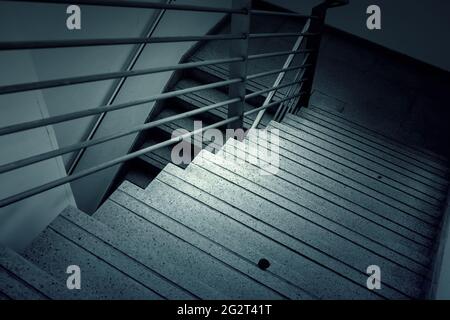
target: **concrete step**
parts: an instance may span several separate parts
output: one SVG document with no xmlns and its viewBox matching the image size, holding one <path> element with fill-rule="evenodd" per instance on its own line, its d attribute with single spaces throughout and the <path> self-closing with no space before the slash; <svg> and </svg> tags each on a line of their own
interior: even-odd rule
<svg viewBox="0 0 450 320">
<path fill-rule="evenodd" d="M 400 256 L 394 255 L 407 269 L 411 264 L 410 258 L 420 265 L 415 265 L 415 270 L 423 270 L 430 262 L 428 258 L 429 248 L 425 244 L 431 246 L 431 242 L 425 240 L 409 229 L 403 227 L 402 223 L 395 223 L 390 219 L 374 214 L 367 210 L 362 210 L 350 202 L 343 201 L 339 195 L 324 192 L 324 187 L 329 188 L 329 184 L 323 185 L 319 184 L 314 186 L 307 180 L 302 180 L 297 177 L 304 175 L 306 178 L 315 179 L 312 175 L 304 170 L 303 165 L 287 161 L 281 154 L 279 165 L 279 172 L 275 175 L 269 175 L 268 172 L 262 173 L 269 164 L 264 161 L 259 157 L 251 157 L 245 160 L 252 161 L 259 167 L 257 172 L 254 167 L 242 168 L 242 175 L 249 171 L 247 179 L 263 188 L 273 192 L 287 200 L 291 201 L 319 215 L 322 219 L 313 216 L 313 220 L 322 225 L 336 224 L 346 229 L 346 234 L 359 233 L 357 239 L 363 243 L 375 241 L 385 249 L 396 251 Z M 231 161 L 233 152 L 237 157 L 236 161 L 239 165 L 245 161 L 242 154 L 249 155 L 257 150 L 255 145 L 248 145 L 231 141 L 222 150 Z M 392 257 L 392 252 L 388 256 Z"/>
<path fill-rule="evenodd" d="M 251 141 L 250 151 L 255 148 L 255 155 L 258 156 L 258 151 L 268 155 L 272 151 L 277 166 L 283 165 L 283 170 L 277 175 L 280 175 L 285 172 L 290 175 L 292 179 L 297 179 L 298 184 L 317 194 L 321 195 L 326 199 L 334 199 L 329 193 L 365 209 L 378 216 L 409 229 L 431 239 L 435 235 L 436 229 L 440 221 L 437 217 L 401 208 L 397 208 L 397 203 L 393 201 L 386 202 L 379 198 L 379 194 L 367 189 L 367 193 L 361 192 L 359 184 L 353 185 L 343 177 L 336 175 L 332 177 L 327 173 L 326 169 L 319 167 L 314 168 L 303 162 L 292 161 L 286 157 L 283 149 L 279 149 L 278 140 L 272 142 L 262 139 L 258 139 L 256 135 L 250 135 L 250 139 L 246 141 L 248 146 Z M 267 160 L 266 168 L 270 163 L 270 157 Z"/>
<path fill-rule="evenodd" d="M 419 167 L 426 172 L 430 172 L 447 180 L 449 172 L 448 167 L 443 164 L 435 162 L 435 161 L 422 157 L 420 152 L 414 152 L 407 150 L 409 149 L 403 150 L 397 147 L 393 147 L 393 143 L 388 143 L 379 140 L 371 136 L 358 131 L 327 117 L 314 109 L 308 108 L 302 108 L 300 111 L 299 116 L 325 128 L 330 129 L 342 135 L 360 143 L 365 146 L 369 146 L 372 148 L 392 157 L 394 163 L 399 159 L 402 161 L 399 164 L 403 163 Z"/>
<path fill-rule="evenodd" d="M 177 207 L 171 205 L 177 195 L 164 189 L 159 190 L 163 195 L 146 192 L 129 183 L 124 182 L 120 187 L 111 197 L 110 201 L 95 216 L 116 229 L 126 233 L 132 246 L 139 242 L 141 250 L 148 255 L 154 252 L 157 257 L 152 263 L 167 277 L 198 297 L 204 299 L 247 299 L 251 298 L 270 299 L 281 299 L 287 297 L 268 287 L 263 283 L 275 281 L 247 262 L 237 258 L 222 248 L 213 243 L 171 217 L 170 213 L 177 211 Z M 285 292 L 291 298 L 308 297 L 298 289 L 288 292 L 289 286 L 278 284 L 279 289 Z M 149 187 L 155 186 L 155 179 Z M 184 210 L 192 210 L 189 206 Z M 256 282 L 252 277 L 258 279 Z"/>
<path fill-rule="evenodd" d="M 345 118 L 340 113 L 313 106 L 306 109 L 314 113 L 315 116 L 320 116 L 338 127 L 345 129 L 367 139 L 386 146 L 411 157 L 415 157 L 421 161 L 426 163 L 439 169 L 449 168 L 449 162 L 447 158 L 425 149 L 407 145 L 405 143 L 394 140 L 392 137 L 388 137 Z"/>
<path fill-rule="evenodd" d="M 9 299 L 20 300 L 31 300 L 52 299 L 63 300 L 79 298 L 77 292 L 67 289 L 65 282 L 59 282 L 46 272 L 17 253 L 3 246 L 0 246 L 0 292 Z"/>
<path fill-rule="evenodd" d="M 81 271 L 81 290 L 77 290 L 82 299 L 162 299 L 163 297 L 151 288 L 154 284 L 155 277 L 150 275 L 149 270 L 133 260 L 130 256 L 114 247 L 103 239 L 107 236 L 114 237 L 113 231 L 100 224 L 90 217 L 74 208 L 69 207 L 38 237 L 24 253 L 26 258 L 53 276 L 60 282 L 65 283 L 68 276 L 66 272 L 68 266 L 73 265 L 79 266 Z"/>
<path fill-rule="evenodd" d="M 391 288 L 411 297 L 420 296 L 424 278 L 375 252 L 356 244 L 345 236 L 330 228 L 330 223 L 316 223 L 310 218 L 305 218 L 309 215 L 304 208 L 297 205 L 292 201 L 283 199 L 270 190 L 261 187 L 258 183 L 243 179 L 242 174 L 249 174 L 253 180 L 256 174 L 261 176 L 256 167 L 257 174 L 249 170 L 250 164 L 236 164 L 223 158 L 219 155 L 215 156 L 204 152 L 200 153 L 209 161 L 204 161 L 199 155 L 186 170 L 186 174 L 190 174 L 191 181 L 199 181 L 201 176 L 207 186 L 213 186 L 208 192 L 242 210 L 256 216 L 261 220 L 265 221 L 304 242 L 315 249 L 330 257 L 332 262 L 331 266 L 341 263 L 351 268 L 355 273 L 362 272 L 371 264 L 375 264 L 388 271 L 390 279 L 385 278 L 384 285 L 390 284 Z M 243 169 L 241 174 L 237 174 L 224 168 Z M 399 280 L 404 277 L 405 283 Z"/>
<path fill-rule="evenodd" d="M 381 147 L 372 145 L 368 145 L 349 135 L 345 135 L 331 128 L 325 126 L 320 123 L 308 120 L 310 117 L 288 115 L 283 123 L 288 124 L 292 126 L 323 138 L 330 137 L 335 144 L 342 146 L 353 152 L 363 155 L 369 159 L 402 174 L 425 184 L 440 191 L 445 191 L 447 184 L 447 179 L 443 176 L 439 174 L 431 172 L 421 167 L 393 156 L 386 152 L 380 149 Z"/>
<path fill-rule="evenodd" d="M 283 156 L 301 165 L 314 171 L 318 174 L 328 177 L 342 183 L 351 188 L 356 189 L 402 211 L 422 219 L 430 219 L 435 222 L 439 220 L 442 213 L 437 207 L 399 190 L 387 183 L 353 165 L 344 161 L 338 162 L 334 159 L 315 151 L 305 143 L 299 144 L 292 142 L 287 139 L 278 139 L 278 147 Z"/>
<path fill-rule="evenodd" d="M 210 89 L 208 90 L 204 90 L 188 94 L 178 97 L 178 99 L 187 109 L 195 109 L 221 102 L 229 99 L 228 95 L 216 89 Z M 224 106 L 210 111 L 204 115 L 208 115 L 212 122 L 217 122 L 226 119 L 228 116 L 228 106 Z M 176 89 L 184 89 L 201 85 L 202 84 L 192 79 L 187 79 L 187 78 L 179 81 L 176 86 Z M 244 128 L 247 129 L 251 127 L 253 123 L 257 113 L 244 117 Z M 264 127 L 270 122 L 271 116 L 265 113 L 260 125 Z M 255 108 L 255 106 L 245 103 L 244 111 L 249 111 Z M 201 114 L 198 118 L 202 118 Z"/>
<path fill-rule="evenodd" d="M 280 130 L 280 134 L 283 138 L 302 146 L 305 146 L 314 151 L 331 158 L 340 163 L 345 163 L 352 167 L 392 186 L 432 205 L 439 209 L 445 196 L 428 187 L 412 179 L 389 169 L 363 157 L 355 153 L 346 150 L 334 144 L 305 132 L 283 124 L 271 122 L 270 126 Z"/>
<path fill-rule="evenodd" d="M 275 228 L 263 223 L 252 217 L 233 205 L 220 201 L 208 193 L 192 186 L 192 176 L 181 175 L 173 166 L 168 166 L 146 190 L 147 194 L 153 194 L 163 192 L 174 194 L 174 190 L 178 190 L 170 212 L 175 218 L 204 235 L 251 261 L 255 264 L 262 258 L 269 260 L 270 264 L 268 271 L 287 281 L 303 289 L 315 297 L 323 299 L 354 299 L 358 297 L 369 299 L 380 299 L 380 296 L 359 285 L 359 281 L 364 281 L 362 277 L 350 277 L 350 281 L 335 270 L 343 270 L 346 266 L 334 265 L 334 269 L 318 264 L 305 253 L 310 253 L 311 249 Z M 403 297 L 403 295 L 386 290 L 390 297 Z M 208 176 L 201 180 L 208 181 Z M 155 188 L 158 181 L 162 182 Z M 152 203 L 155 207 L 159 203 Z M 328 258 L 322 257 L 321 261 Z"/>
<path fill-rule="evenodd" d="M 302 31 L 305 21 L 301 19 L 295 19 L 284 17 L 270 17 L 270 23 L 267 23 L 267 17 L 259 16 L 254 16 L 252 19 L 251 33 L 289 33 L 294 32 L 299 33 Z M 297 37 L 272 37 L 274 38 L 251 39 L 249 42 L 249 55 L 279 51 L 291 51 Z M 198 49 L 190 60 L 193 61 L 201 61 L 213 59 L 219 59 L 227 57 L 228 50 L 224 50 L 224 46 L 227 48 L 229 44 L 223 41 L 210 41 Z M 277 57 L 266 58 L 247 62 L 248 75 L 282 68 L 288 56 L 279 56 Z M 215 66 L 207 66 L 194 69 L 190 74 L 198 81 L 203 82 L 203 79 L 228 79 L 228 65 L 217 65 Z M 272 86 L 278 74 L 268 76 L 254 79 L 247 81 L 246 85 L 249 92 L 255 92 Z M 283 99 L 288 89 L 289 88 L 282 88 L 275 95 L 275 99 Z M 291 71 L 286 73 L 285 78 L 286 83 L 293 81 L 296 71 Z M 297 55 L 290 66 L 301 65 L 303 59 L 303 55 Z M 217 32 L 220 33 L 229 34 L 229 23 Z M 261 99 L 262 101 L 268 94 L 262 94 Z"/>
</svg>

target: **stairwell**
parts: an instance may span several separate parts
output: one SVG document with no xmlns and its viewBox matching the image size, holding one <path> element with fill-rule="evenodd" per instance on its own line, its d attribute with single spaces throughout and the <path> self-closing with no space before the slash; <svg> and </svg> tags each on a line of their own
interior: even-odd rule
<svg viewBox="0 0 450 320">
<path fill-rule="evenodd" d="M 20 257 L 2 248 L 2 294 L 8 297 L 20 299 L 24 295 L 34 298 L 59 297 L 58 291 L 64 292 L 67 265 L 78 264 L 83 272 L 82 290 L 78 294 L 85 299 L 309 299 L 423 299 L 427 291 L 433 251 L 441 217 L 440 206 L 444 200 L 448 168 L 444 160 L 425 151 L 403 146 L 339 118 L 337 114 L 315 108 L 302 110 L 299 116 L 288 116 L 283 123 L 269 122 L 268 129 L 275 128 L 280 131 L 280 167 L 277 175 L 260 175 L 261 166 L 226 156 L 227 152 L 243 158 L 254 157 L 257 146 L 248 135 L 242 143 L 231 138 L 217 155 L 203 151 L 184 170 L 169 163 L 144 190 L 125 180 L 92 217 L 74 208 L 67 208 Z M 372 265 L 379 266 L 382 272 L 382 286 L 380 290 L 368 290 L 366 268 Z M 261 259 L 266 259 L 270 265 L 265 271 L 257 266 Z M 333 130 L 327 129 L 326 123 L 334 123 Z M 33 274 L 45 274 L 44 281 Z"/>
<path fill-rule="evenodd" d="M 287 114 L 281 122 L 272 120 L 276 109 L 268 109 L 259 127 L 279 134 L 277 145 L 279 163 L 276 174 L 267 169 L 270 160 L 259 156 L 273 150 L 270 140 L 256 139 L 252 131 L 241 141 L 230 139 L 215 154 L 202 149 L 212 141 L 190 147 L 195 150 L 192 162 L 178 166 L 171 163 L 171 147 L 162 148 L 141 156 L 134 174 L 119 180 L 118 186 L 94 214 L 89 215 L 73 207 L 65 209 L 27 249 L 19 253 L 0 246 L 0 299 L 376 299 L 423 299 L 428 297 L 434 260 L 438 242 L 449 182 L 449 164 L 446 158 L 426 150 L 405 145 L 346 119 L 338 112 L 311 106 L 293 114 Z M 227 118 L 227 106 L 159 126 L 142 135 L 136 150 L 167 140 L 175 129 L 193 130 L 194 121 L 201 120 L 204 126 Z M 227 100 L 227 92 L 211 88 L 164 101 L 152 121 Z M 182 72 L 172 91 L 228 79 L 227 67 L 214 65 Z M 270 23 L 264 23 L 267 17 L 256 17 L 252 22 L 253 32 L 291 32 L 301 30 L 304 24 L 297 19 L 270 17 Z M 188 60 L 192 62 L 221 58 L 227 55 L 218 42 L 206 42 L 196 50 Z M 251 54 L 261 53 L 260 49 L 275 51 L 292 50 L 293 40 L 276 39 L 253 41 L 249 50 Z M 249 74 L 282 68 L 285 57 L 277 57 L 249 63 Z M 80 266 L 82 277 L 80 290 L 66 290 L 68 265 Z M 247 93 L 273 86 L 276 74 L 247 82 Z M 379 267 L 381 272 L 381 289 L 368 290 L 368 269 L 371 265 Z M 262 94 L 247 101 L 246 111 L 260 106 L 267 94 Z M 250 128 L 256 114 L 244 118 L 244 129 Z M 283 99 L 288 89 L 279 89 L 274 99 Z M 229 32 L 226 20 L 218 30 L 219 34 Z M 283 83 L 291 82 L 296 72 L 288 72 Z"/>
</svg>

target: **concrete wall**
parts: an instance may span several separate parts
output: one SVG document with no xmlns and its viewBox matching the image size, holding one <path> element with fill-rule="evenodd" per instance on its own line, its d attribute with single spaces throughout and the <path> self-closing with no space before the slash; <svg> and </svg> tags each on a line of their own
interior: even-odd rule
<svg viewBox="0 0 450 320">
<path fill-rule="evenodd" d="M 22 249 L 36 236 L 68 205 L 75 205 L 69 185 L 65 185 L 0 209 L 0 243 L 18 250 Z M 0 175 L 0 198 L 3 199 L 7 197 L 62 177 L 66 175 L 62 158 L 58 157 Z M 58 144 L 52 126 L 0 137 L 0 165 L 4 164 L 47 151 L 58 149 Z M 0 95 L 0 127 L 20 122 L 34 120 L 48 117 L 48 112 L 45 100 L 41 91 L 33 91 L 28 93 Z M 5 52 L 0 52 L 0 85 L 38 80 L 31 55 L 27 50 L 13 54 Z"/>
<path fill-rule="evenodd" d="M 225 16 L 220 13 L 207 13 L 170 11 L 165 13 L 152 36 L 175 36 L 204 35 Z M 100 203 L 102 197 L 107 191 L 120 167 L 115 166 L 74 182 L 72 187 L 76 196 L 79 208 L 87 212 L 93 212 Z M 145 48 L 135 67 L 136 70 L 141 69 L 178 64 L 186 52 L 193 46 L 196 42 L 182 42 L 176 43 L 149 44 Z M 165 72 L 135 77 L 127 79 L 121 91 L 116 100 L 117 103 L 146 98 L 152 95 L 162 93 L 173 72 Z M 107 114 L 94 138 L 101 137 L 120 130 L 131 128 L 143 123 L 156 103 L 152 102 L 129 109 L 121 110 Z M 137 135 L 130 135 L 104 144 L 88 148 L 77 168 L 76 172 L 83 170 L 128 153 Z M 210 1 L 206 0 L 181 0 L 174 3 L 223 7 L 230 6 L 231 0 Z"/>
<path fill-rule="evenodd" d="M 144 36 L 145 32 L 155 19 L 158 11 L 147 9 L 81 6 L 81 30 L 70 31 L 66 27 L 66 5 L 33 3 L 0 2 L 0 38 L 4 41 L 101 38 L 116 37 L 137 37 Z M 27 65 L 33 69 L 35 81 L 117 71 L 124 69 L 137 45 L 121 45 L 84 48 L 44 49 L 30 51 Z M 39 93 L 48 113 L 52 116 L 104 105 L 118 80 L 105 81 L 40 90 Z M 218 14 L 172 11 L 167 11 L 153 36 L 186 35 L 202 35 L 209 31 L 224 15 Z M 72 183 L 72 187 L 78 207 L 88 212 L 92 212 L 107 191 L 119 167 L 118 166 Z M 157 66 L 177 64 L 185 53 L 194 43 L 159 44 L 147 45 L 134 69 L 141 69 Z M 162 92 L 172 72 L 129 78 L 116 99 L 117 103 L 139 99 Z M 151 103 L 130 109 L 107 114 L 96 134 L 95 138 L 110 134 L 143 123 L 155 105 Z M 136 135 L 131 135 L 104 145 L 89 148 L 80 162 L 76 172 L 125 154 L 130 150 Z M 52 126 L 59 147 L 70 145 L 84 140 L 97 117 L 84 118 Z M 220 6 L 230 6 L 231 0 L 210 1 L 206 0 L 179 0 L 171 2 L 197 5 Z M 4 52 L 2 63 L 17 66 L 21 64 L 20 51 Z M 11 73 L 26 77 L 28 71 L 10 68 L 8 72 L 2 72 L 4 84 L 14 83 Z M 62 156 L 66 169 L 73 158 L 73 154 Z M 27 114 L 22 117 L 14 120 L 18 122 L 27 120 Z M 4 123 L 9 123 L 5 116 Z M 15 153 L 14 147 L 10 152 Z"/>
<path fill-rule="evenodd" d="M 448 16 L 450 9 L 450 1 L 444 0 L 413 1 L 407 0 L 350 0 L 350 4 L 344 7 L 331 9 L 327 18 L 327 24 L 349 33 L 396 51 L 450 72 L 450 44 L 448 40 L 448 33 L 450 29 L 450 20 Z M 321 2 L 321 0 L 266 0 L 269 2 L 293 11 L 308 13 L 313 6 Z M 371 31 L 366 28 L 366 21 L 367 17 L 366 10 L 368 6 L 374 4 L 380 6 L 382 13 L 382 30 Z"/>
<path fill-rule="evenodd" d="M 100 38 L 115 37 L 139 37 L 155 15 L 155 10 L 147 10 L 84 6 L 81 11 L 82 30 L 69 31 L 66 26 L 67 5 L 51 4 L 0 2 L 0 41 L 15 41 Z M 104 47 L 5 51 L 0 52 L 0 75 L 1 85 L 37 81 L 121 70 L 128 59 L 133 45 Z M 116 80 L 84 84 L 0 96 L 0 122 L 1 126 L 62 114 L 102 105 Z M 20 250 L 47 226 L 50 221 L 68 205 L 76 205 L 69 184 L 49 191 L 0 210 L 0 242 Z M 94 118 L 89 117 L 82 119 L 11 135 L 0 137 L 1 154 L 0 161 L 3 164 L 78 142 L 84 138 L 91 128 Z M 66 175 L 66 168 L 72 155 L 68 154 L 58 158 L 38 163 L 0 176 L 0 199 L 53 180 Z"/>
<path fill-rule="evenodd" d="M 147 25 L 151 23 L 155 14 L 155 10 L 129 9 L 107 7 L 81 6 L 81 30 L 68 30 L 66 26 L 66 11 L 67 5 L 34 3 L 23 3 L 1 2 L 0 7 L 0 25 L 2 32 L 2 40 L 18 41 L 23 40 L 82 39 L 121 37 L 141 37 Z M 117 71 L 123 68 L 135 45 L 123 45 L 121 46 L 110 46 L 66 48 L 33 50 L 31 54 L 34 67 L 39 80 L 44 80 Z M 117 80 L 111 80 L 42 90 L 50 115 L 57 115 L 81 110 L 98 106 L 105 103 L 110 92 Z M 60 145 L 68 145 L 78 142 L 84 138 L 94 122 L 95 117 L 88 117 L 53 126 Z M 71 161 L 72 153 L 63 156 L 66 165 Z"/>
</svg>

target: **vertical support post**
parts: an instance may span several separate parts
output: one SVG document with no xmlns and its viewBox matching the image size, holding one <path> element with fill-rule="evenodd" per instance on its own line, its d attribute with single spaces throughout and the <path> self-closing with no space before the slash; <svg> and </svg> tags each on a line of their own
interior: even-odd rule
<svg viewBox="0 0 450 320">
<path fill-rule="evenodd" d="M 231 63 L 229 67 L 229 78 L 241 78 L 243 81 L 229 86 L 229 95 L 230 99 L 238 98 L 242 99 L 238 102 L 234 103 L 228 105 L 228 118 L 239 116 L 240 118 L 228 124 L 228 129 L 236 129 L 243 128 L 244 101 L 246 93 L 247 62 L 248 54 L 248 45 L 250 29 L 250 18 L 251 0 L 233 0 L 232 3 L 233 9 L 246 10 L 248 14 L 232 14 L 231 19 L 231 34 L 241 34 L 245 35 L 245 39 L 238 39 L 230 41 L 230 57 L 242 57 L 243 61 Z"/>
<path fill-rule="evenodd" d="M 329 4 L 328 2 L 324 2 L 313 8 L 311 14 L 315 18 L 311 18 L 311 21 L 308 33 L 317 33 L 320 35 L 314 36 L 307 36 L 304 49 L 313 51 L 309 53 L 304 63 L 310 65 L 303 74 L 302 80 L 306 79 L 302 86 L 302 89 L 305 93 L 299 100 L 297 105 L 294 110 L 294 113 L 297 113 L 301 107 L 308 107 L 310 98 L 312 94 L 312 90 L 319 52 L 321 41 L 323 34 L 326 15 Z"/>
</svg>

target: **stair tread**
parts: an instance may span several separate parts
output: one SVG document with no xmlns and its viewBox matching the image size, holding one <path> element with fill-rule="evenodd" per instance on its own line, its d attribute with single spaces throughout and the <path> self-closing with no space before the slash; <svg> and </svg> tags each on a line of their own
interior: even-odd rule
<svg viewBox="0 0 450 320">
<path fill-rule="evenodd" d="M 323 139 L 316 135 L 300 130 L 288 125 L 272 122 L 269 126 L 280 129 L 282 135 L 284 136 L 289 135 L 288 139 L 298 141 L 300 145 L 305 143 L 309 146 L 319 149 L 321 153 L 332 153 L 337 158 L 352 162 L 356 167 L 363 167 L 376 173 L 384 180 L 388 180 L 415 194 L 420 198 L 430 202 L 439 205 L 446 195 L 441 190 L 440 192 L 410 177 L 382 165 L 378 162 L 373 161 L 362 155 L 354 152 L 349 148 L 344 149 L 329 138 Z"/>
<path fill-rule="evenodd" d="M 399 165 L 393 163 L 386 159 L 387 155 L 382 156 L 374 154 L 358 147 L 356 142 L 352 141 L 344 141 L 336 137 L 339 134 L 331 135 L 328 133 L 324 133 L 322 128 L 320 131 L 316 128 L 312 128 L 307 122 L 307 120 L 297 117 L 296 122 L 289 117 L 283 120 L 283 124 L 290 126 L 296 129 L 300 132 L 305 132 L 316 139 L 316 142 L 331 145 L 336 148 L 338 148 L 344 152 L 354 154 L 359 157 L 378 165 L 396 174 L 416 183 L 416 185 L 422 185 L 425 190 L 432 194 L 437 194 L 443 196 L 445 193 L 445 180 L 440 180 L 439 177 L 434 176 L 434 179 L 426 176 L 418 172 L 418 168 L 414 171 Z"/>
<path fill-rule="evenodd" d="M 346 134 L 337 130 L 324 123 L 320 123 L 320 121 L 300 112 L 300 116 L 287 115 L 284 123 L 291 125 L 311 133 L 332 137 L 332 139 L 346 146 L 351 146 L 355 152 L 359 152 L 382 161 L 383 164 L 395 169 L 400 170 L 406 175 L 413 176 L 420 179 L 429 184 L 432 183 L 447 184 L 446 174 L 441 171 L 433 171 L 427 166 L 410 159 L 404 159 L 399 156 L 393 154 L 388 150 L 384 150 L 382 145 L 362 141 L 357 137 Z"/>
<path fill-rule="evenodd" d="M 302 108 L 299 113 L 298 116 L 309 120 L 341 134 L 347 137 L 350 137 L 357 141 L 386 153 L 390 156 L 397 158 L 443 177 L 448 178 L 449 168 L 443 164 L 439 163 L 427 158 L 421 157 L 420 152 L 415 152 L 415 153 L 405 150 L 393 146 L 394 142 L 390 141 L 383 141 L 364 133 L 363 131 L 354 129 L 345 125 L 342 125 L 318 112 L 314 109 L 308 108 Z"/>
<path fill-rule="evenodd" d="M 251 186 L 238 176 L 225 177 L 225 172 L 216 166 L 206 169 L 205 166 L 210 166 L 212 163 L 197 165 L 199 155 L 185 171 L 191 182 L 200 187 L 206 192 L 242 211 L 248 216 L 255 217 L 260 224 L 269 225 L 272 230 L 269 234 L 278 233 L 275 239 L 279 241 L 279 232 L 291 238 L 295 238 L 296 245 L 302 244 L 312 250 L 310 258 L 321 264 L 325 263 L 330 269 L 341 268 L 351 268 L 340 275 L 352 276 L 355 281 L 360 275 L 357 270 L 363 270 L 357 264 L 367 259 L 381 264 L 395 273 L 396 267 L 383 258 L 374 256 L 359 247 L 355 247 L 335 233 L 329 232 L 326 228 L 305 218 L 308 214 L 304 209 L 278 197 L 269 191 L 264 191 L 256 184 Z M 410 273 L 412 278 L 422 278 Z M 200 153 L 207 154 L 214 158 L 219 158 L 205 152 Z M 303 247 L 299 252 L 305 252 L 307 248 Z M 415 292 L 417 295 L 416 289 L 411 289 L 410 293 Z M 362 256 L 355 258 L 358 252 Z M 234 182 L 230 181 L 235 178 Z"/>
<path fill-rule="evenodd" d="M 0 281 L 1 285 L 0 296 L 0 301 L 5 300 L 42 300 L 47 299 L 46 296 L 36 290 L 28 285 L 20 279 L 18 279 L 1 268 L 0 269 Z"/>
<path fill-rule="evenodd" d="M 272 234 L 277 231 L 269 228 L 258 222 L 236 208 L 223 202 L 219 203 L 208 193 L 192 187 L 189 183 L 191 177 L 180 175 L 173 166 L 169 166 L 161 172 L 157 179 L 173 189 L 178 189 L 177 200 L 187 204 L 183 207 L 192 208 L 196 215 L 195 219 L 189 216 L 184 218 L 183 211 L 174 214 L 179 216 L 187 224 L 219 242 L 230 249 L 250 258 L 255 262 L 264 257 L 270 261 L 271 265 L 268 270 L 289 281 L 298 285 L 317 297 L 324 298 L 336 297 L 345 298 L 354 298 L 352 289 L 369 298 L 377 298 L 359 288 L 353 283 L 348 283 L 338 275 L 310 262 L 307 258 L 298 253 L 307 250 L 298 244 L 294 245 L 297 253 L 286 246 L 286 241 L 292 243 L 288 236 L 281 235 L 283 244 L 273 239 Z M 334 285 L 330 292 L 324 290 L 330 280 L 340 284 L 336 289 Z M 314 283 L 308 282 L 311 277 L 318 280 Z M 148 187 L 146 191 L 158 191 Z M 299 274 L 298 270 L 303 270 Z"/>
<path fill-rule="evenodd" d="M 187 172 L 198 171 L 197 179 L 208 174 L 208 182 L 214 185 L 214 190 L 209 190 L 224 198 L 228 197 L 228 201 L 232 201 L 233 205 L 243 210 L 251 210 L 267 221 L 273 221 L 272 224 L 304 240 L 316 248 L 325 252 L 337 261 L 347 264 L 358 270 L 364 270 L 364 265 L 370 261 L 376 261 L 379 266 L 383 265 L 382 269 L 388 270 L 392 279 L 386 281 L 391 283 L 396 288 L 403 288 L 404 292 L 413 296 L 417 294 L 423 278 L 414 273 L 409 271 L 381 255 L 360 245 L 355 245 L 355 241 L 349 241 L 348 237 L 343 235 L 342 227 L 337 231 L 337 226 L 323 219 L 318 222 L 317 217 L 311 211 L 297 205 L 292 200 L 284 199 L 267 188 L 262 188 L 260 184 L 250 181 L 256 175 L 248 170 L 249 164 L 235 164 L 223 158 L 220 153 L 215 156 L 205 152 L 201 153 L 211 161 L 202 161 L 200 154 L 185 171 Z M 242 179 L 242 175 L 233 173 L 224 167 L 236 170 L 245 167 L 245 174 L 251 175 L 251 179 Z M 409 278 L 407 287 L 397 279 L 400 275 Z M 223 167 L 212 164 L 215 161 L 225 163 Z M 260 212 L 260 208 L 264 208 L 264 212 Z M 257 173 L 258 177 L 263 176 Z M 214 176 L 210 175 L 214 171 Z M 235 198 L 239 195 L 239 199 Z"/>
<path fill-rule="evenodd" d="M 39 237 L 27 248 L 24 254 L 26 258 L 39 266 L 64 284 L 68 276 L 65 271 L 70 264 L 79 266 L 82 274 L 81 283 L 81 289 L 77 290 L 83 299 L 161 299 L 161 297 L 145 285 L 145 279 L 150 275 L 141 273 L 141 277 L 133 278 L 139 274 L 139 267 L 127 256 L 106 243 L 94 233 L 88 231 L 74 222 L 74 217 L 79 216 L 89 219 L 89 226 L 94 227 L 99 225 L 90 217 L 74 208 L 70 207 L 61 213 Z M 111 230 L 107 230 L 103 233 L 112 235 Z"/>
<path fill-rule="evenodd" d="M 72 299 L 77 297 L 76 293 L 68 291 L 64 283 L 60 283 L 47 273 L 36 265 L 27 260 L 17 253 L 3 246 L 0 246 L 0 276 L 2 279 L 1 291 L 9 297 L 13 299 Z"/>
<path fill-rule="evenodd" d="M 340 127 L 350 131 L 355 132 L 359 135 L 382 144 L 386 144 L 406 154 L 417 157 L 428 163 L 433 163 L 439 168 L 448 168 L 449 164 L 448 158 L 426 149 L 414 146 L 411 146 L 375 131 L 353 121 L 343 117 L 341 113 L 315 106 L 309 106 L 311 107 L 305 108 L 306 112 L 310 112 L 319 115 L 328 121 L 330 121 Z"/>
<path fill-rule="evenodd" d="M 421 243 L 430 244 L 423 235 L 433 235 L 435 231 L 429 224 L 412 216 L 383 204 L 373 197 L 369 197 L 336 181 L 330 179 L 307 168 L 304 164 L 291 161 L 280 152 L 276 165 L 279 169 L 276 175 L 257 175 L 253 174 L 249 177 L 255 181 L 268 184 L 272 188 L 287 191 L 295 186 L 294 191 L 290 195 L 292 199 L 300 198 L 314 208 L 317 207 L 321 210 L 336 212 L 342 208 L 364 217 L 361 223 L 372 221 L 401 234 L 405 237 L 414 239 Z M 231 140 L 217 155 L 224 153 L 230 154 L 240 152 L 237 156 L 240 162 L 244 162 L 242 152 L 247 156 L 263 150 L 260 145 L 257 150 L 254 144 L 240 143 Z M 259 165 L 260 172 L 270 165 L 259 157 L 250 156 L 252 160 L 256 161 L 260 160 Z M 332 207 L 325 210 L 325 207 L 330 207 L 330 202 L 339 208 Z M 355 204 L 354 199 L 359 199 Z M 246 171 L 253 168 L 245 168 Z M 407 246 L 411 245 L 407 240 Z"/>
<path fill-rule="evenodd" d="M 250 280 L 246 276 L 199 248 L 198 243 L 204 241 L 188 230 L 168 219 L 160 208 L 156 209 L 144 203 L 142 197 L 143 190 L 129 183 L 124 182 L 112 196 L 107 208 L 98 213 L 98 218 L 125 233 L 130 237 L 130 243 L 140 243 L 145 252 L 154 251 L 159 255 L 161 272 L 165 272 L 167 276 L 201 298 L 212 299 L 239 299 L 248 298 L 252 296 L 267 299 L 280 299 L 279 295 L 255 282 Z M 181 237 L 186 237 L 186 233 L 190 233 L 188 242 Z"/>
<path fill-rule="evenodd" d="M 393 187 L 389 184 L 381 180 L 375 175 L 370 175 L 370 172 L 364 172 L 351 164 L 344 161 L 339 162 L 329 156 L 320 154 L 317 150 L 309 148 L 307 144 L 295 143 L 284 138 L 278 140 L 278 147 L 281 156 L 300 164 L 306 168 L 313 170 L 318 174 L 326 176 L 341 182 L 366 194 L 372 196 L 401 210 L 408 212 L 417 217 L 428 216 L 436 219 L 441 217 L 441 213 L 436 207 Z"/>
<path fill-rule="evenodd" d="M 216 89 L 208 89 L 184 95 L 178 97 L 179 100 L 183 100 L 188 104 L 196 108 L 198 108 L 228 100 L 230 96 Z M 176 88 L 179 89 L 183 89 L 198 86 L 202 84 L 192 79 L 182 79 L 177 83 Z M 223 106 L 215 109 L 208 112 L 216 117 L 217 117 L 219 121 L 227 118 L 227 106 Z M 244 128 L 250 128 L 256 116 L 256 113 L 254 113 L 244 117 Z M 266 125 L 270 122 L 270 115 L 265 114 L 261 122 L 262 127 Z M 255 108 L 251 105 L 245 102 L 244 107 L 244 112 L 254 109 Z"/>
</svg>

